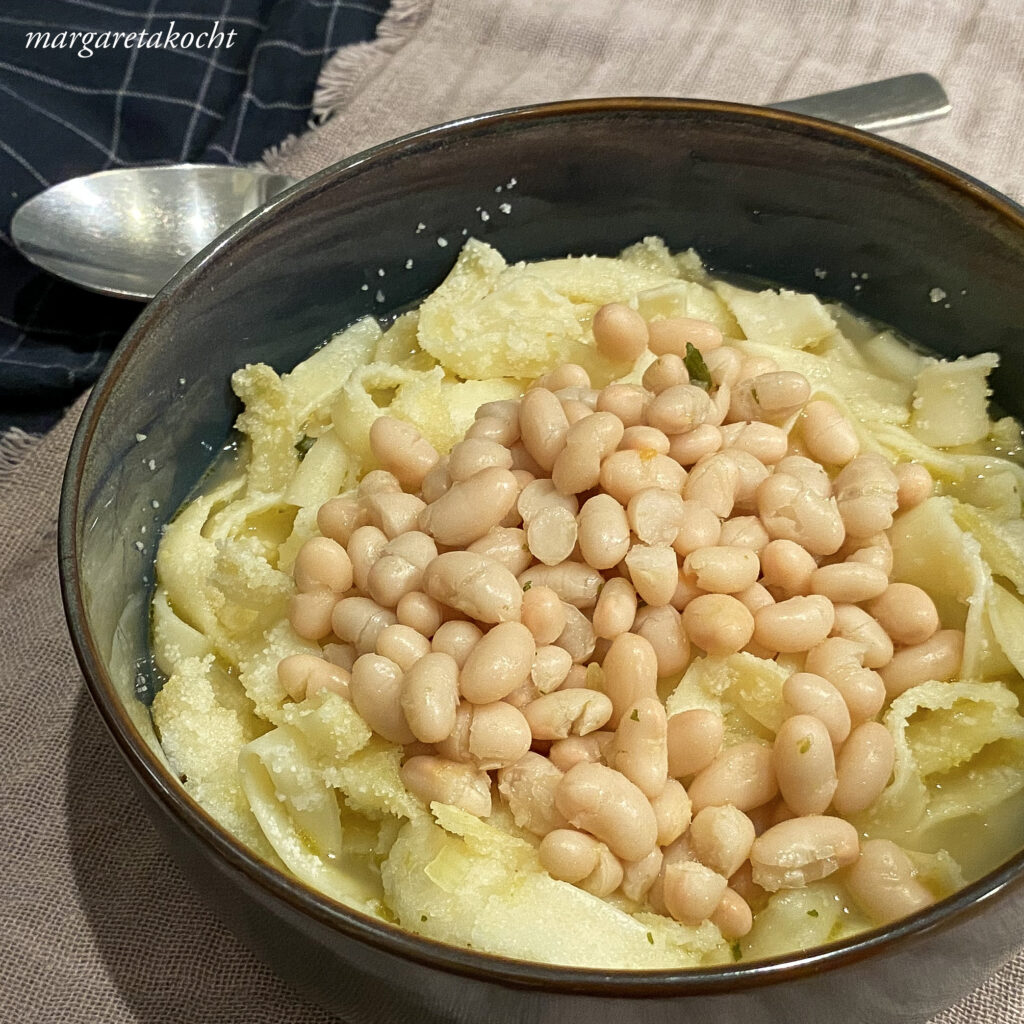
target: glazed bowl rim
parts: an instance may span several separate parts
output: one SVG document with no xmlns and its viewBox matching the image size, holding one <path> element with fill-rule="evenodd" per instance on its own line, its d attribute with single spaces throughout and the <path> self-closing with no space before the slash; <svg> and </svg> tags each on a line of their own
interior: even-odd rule
<svg viewBox="0 0 1024 1024">
<path fill-rule="evenodd" d="M 616 970 L 548 965 L 464 949 L 419 936 L 345 906 L 267 863 L 219 824 L 187 794 L 171 770 L 150 748 L 122 702 L 90 628 L 78 572 L 80 511 L 85 464 L 110 393 L 132 358 L 181 293 L 186 302 L 203 270 L 255 227 L 286 214 L 289 206 L 365 170 L 368 164 L 402 158 L 409 151 L 551 119 L 594 116 L 699 114 L 754 122 L 826 137 L 872 150 L 917 174 L 960 192 L 1015 226 L 1024 238 L 1024 209 L 992 188 L 949 165 L 885 138 L 802 114 L 729 102 L 655 97 L 611 97 L 525 105 L 465 117 L 400 136 L 338 161 L 285 191 L 229 229 L 191 260 L 144 310 L 114 352 L 87 401 L 72 442 L 61 492 L 58 519 L 58 549 L 60 586 L 72 642 L 92 698 L 123 756 L 159 807 L 227 866 L 296 912 L 345 937 L 438 970 L 513 987 L 624 998 L 697 996 L 773 985 L 887 955 L 904 942 L 913 943 L 983 909 L 993 899 L 1024 885 L 1024 849 L 993 871 L 931 907 L 890 925 L 822 946 L 769 959 L 704 968 L 648 970 Z"/>
</svg>

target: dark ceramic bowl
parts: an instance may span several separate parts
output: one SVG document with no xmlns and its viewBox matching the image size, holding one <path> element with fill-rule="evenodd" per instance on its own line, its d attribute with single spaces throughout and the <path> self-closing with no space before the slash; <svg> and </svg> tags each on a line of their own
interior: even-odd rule
<svg viewBox="0 0 1024 1024">
<path fill-rule="evenodd" d="M 134 770 L 171 851 L 233 929 L 289 979 L 350 1020 L 438 1022 L 703 1022 L 920 1021 L 974 988 L 1024 944 L 1024 854 L 926 912 L 848 942 L 755 964 L 685 972 L 621 973 L 538 966 L 454 949 L 407 934 L 334 903 L 261 862 L 191 801 L 159 755 L 142 698 L 151 693 L 147 643 L 147 611 L 158 528 L 188 494 L 229 434 L 238 408 L 228 386 L 229 373 L 244 362 L 262 360 L 286 371 L 331 331 L 357 318 L 406 306 L 441 282 L 468 228 L 513 259 L 585 253 L 611 254 L 646 234 L 661 234 L 674 249 L 695 246 L 715 271 L 751 275 L 839 299 L 947 355 L 998 349 L 1003 363 L 993 379 L 1003 408 L 1024 415 L 1024 221 L 1020 209 L 976 181 L 886 140 L 796 115 L 704 101 L 608 100 L 559 104 L 483 116 L 406 137 L 335 165 L 280 197 L 202 253 L 148 306 L 92 393 L 73 445 L 60 512 L 60 568 L 71 632 L 93 697 L 119 748 Z M 931 302 L 934 287 L 949 298 Z"/>
</svg>

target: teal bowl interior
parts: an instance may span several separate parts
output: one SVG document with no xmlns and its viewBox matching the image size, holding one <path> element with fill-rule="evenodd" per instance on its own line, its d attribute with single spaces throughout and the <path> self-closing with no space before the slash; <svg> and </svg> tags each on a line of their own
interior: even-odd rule
<svg viewBox="0 0 1024 1024">
<path fill-rule="evenodd" d="M 286 371 L 329 334 L 365 314 L 382 315 L 413 303 L 441 282 L 467 233 L 495 244 L 509 260 L 587 253 L 612 254 L 646 234 L 660 234 L 673 249 L 696 247 L 714 272 L 753 276 L 841 300 L 947 356 L 997 349 L 996 398 L 1007 412 L 1024 415 L 1024 218 L 1012 202 L 961 174 L 888 141 L 796 115 L 704 101 L 608 100 L 574 102 L 486 115 L 410 136 L 339 163 L 274 200 L 205 250 L 146 309 L 95 387 L 73 444 L 60 508 L 60 570 L 70 629 L 90 690 L 116 744 L 133 769 L 168 846 L 227 922 L 281 972 L 335 1010 L 364 1021 L 679 1021 L 817 1021 L 827 1003 L 830 1021 L 921 1020 L 971 989 L 1021 945 L 1024 860 L 1020 856 L 942 904 L 899 924 L 840 945 L 759 964 L 690 972 L 612 973 L 521 964 L 433 944 L 347 910 L 260 862 L 190 800 L 159 752 L 145 707 L 155 685 L 147 639 L 154 552 L 161 530 L 229 438 L 238 407 L 227 383 L 234 368 L 260 360 Z"/>
</svg>

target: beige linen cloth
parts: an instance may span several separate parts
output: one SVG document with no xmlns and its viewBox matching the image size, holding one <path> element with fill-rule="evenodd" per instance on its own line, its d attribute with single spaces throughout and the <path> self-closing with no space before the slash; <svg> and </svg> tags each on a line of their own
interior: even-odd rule
<svg viewBox="0 0 1024 1024">
<path fill-rule="evenodd" d="M 944 82 L 954 103 L 952 117 L 902 133 L 900 139 L 963 168 L 1018 198 L 1024 197 L 1024 161 L 1015 159 L 1024 127 L 1024 93 L 1020 56 L 1024 42 L 1024 5 L 1018 0 L 657 0 L 627 3 L 610 0 L 397 0 L 374 43 L 341 52 L 325 69 L 316 107 L 334 114 L 323 126 L 267 155 L 271 164 L 302 175 L 387 137 L 454 117 L 520 103 L 582 96 L 660 94 L 765 103 L 910 71 L 930 71 Z M 38 440 L 12 433 L 0 445 L 0 771 L 3 789 L 0 813 L 0 1023 L 105 1022 L 112 1024 L 323 1022 L 328 1015 L 304 1002 L 237 943 L 199 901 L 161 849 L 129 778 L 86 693 L 66 632 L 58 594 L 55 552 L 55 520 L 61 474 L 78 407 L 50 435 Z M 936 1017 L 937 1024 L 1001 1024 L 1024 1021 L 1024 956 L 963 1002 Z"/>
</svg>

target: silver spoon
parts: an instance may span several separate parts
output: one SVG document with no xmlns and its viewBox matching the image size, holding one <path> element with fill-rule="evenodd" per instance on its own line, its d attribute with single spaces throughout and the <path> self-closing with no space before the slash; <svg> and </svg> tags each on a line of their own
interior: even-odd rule
<svg viewBox="0 0 1024 1024">
<path fill-rule="evenodd" d="M 19 207 L 10 223 L 13 243 L 27 259 L 49 272 L 95 292 L 145 301 L 153 297 L 179 268 L 227 228 L 294 183 L 291 177 L 250 168 L 187 164 L 161 167 L 114 169 L 76 178 L 48 188 Z M 912 74 L 772 105 L 778 109 L 807 114 L 876 132 L 905 126 L 948 114 L 951 105 L 939 82 L 927 74 Z"/>
<path fill-rule="evenodd" d="M 11 239 L 23 255 L 42 269 L 91 290 L 118 297 L 148 301 L 193 256 L 227 228 L 295 182 L 293 178 L 248 168 L 186 164 L 160 167 L 114 169 L 74 178 L 44 190 L 18 208 L 11 222 Z"/>
</svg>

